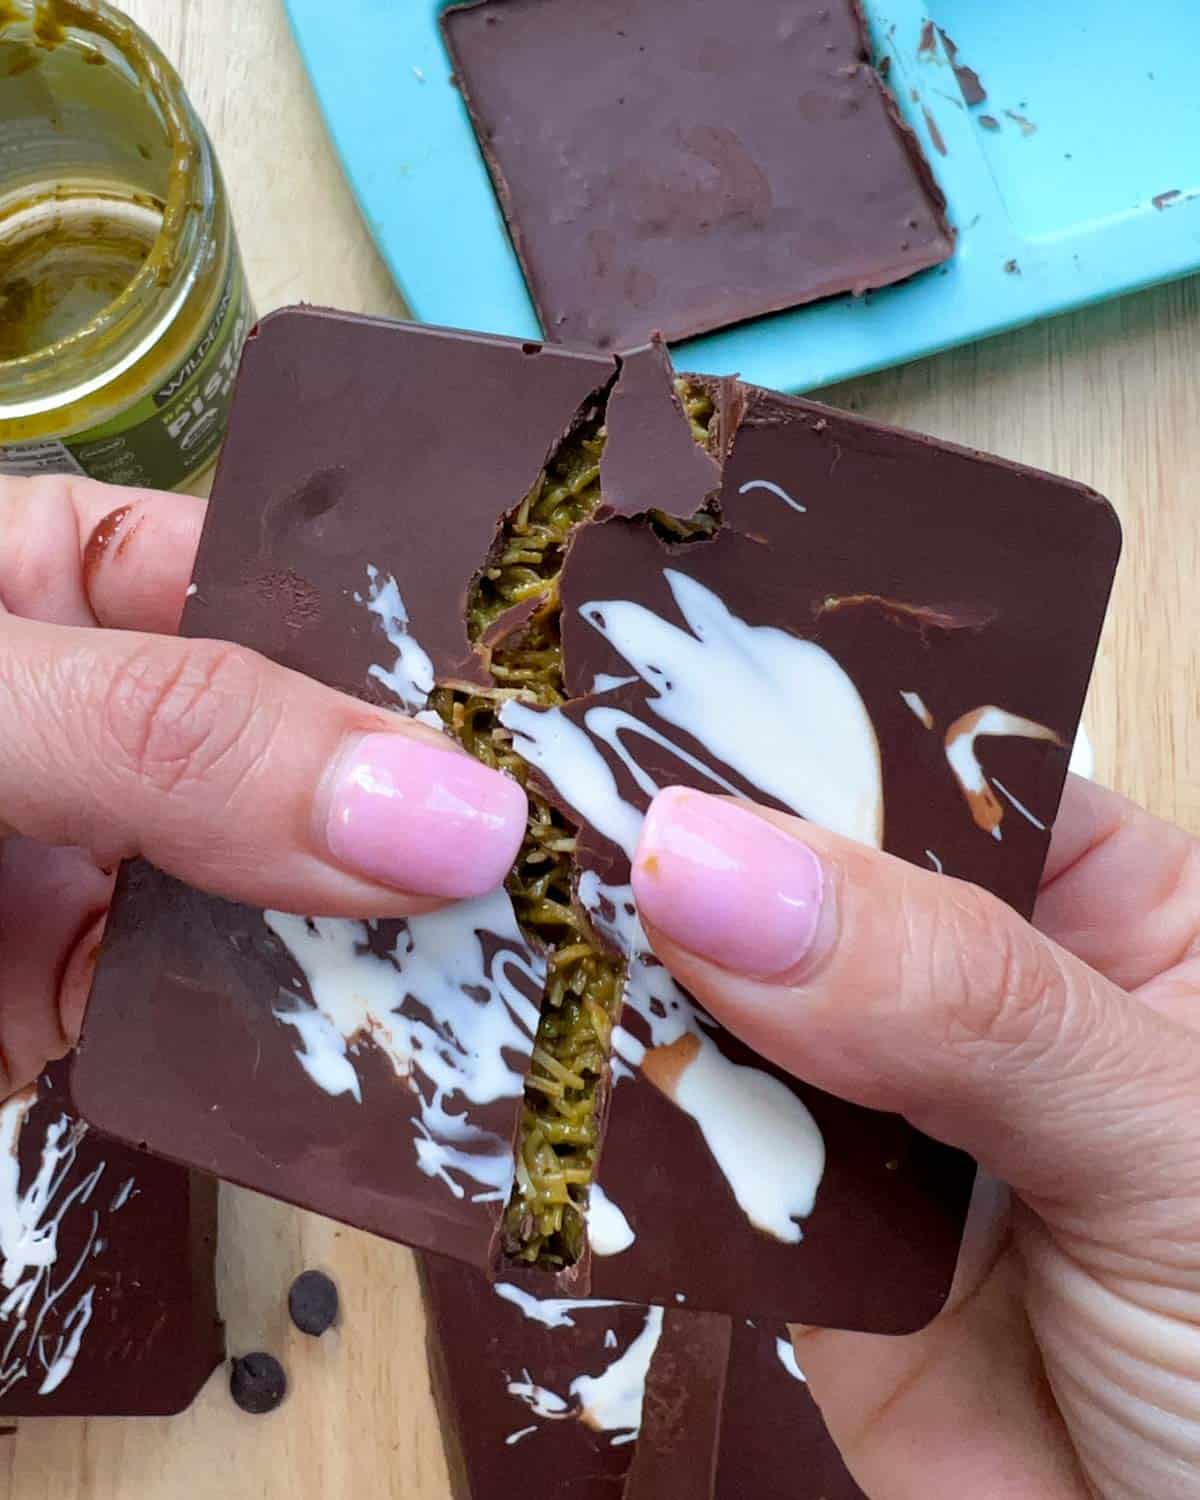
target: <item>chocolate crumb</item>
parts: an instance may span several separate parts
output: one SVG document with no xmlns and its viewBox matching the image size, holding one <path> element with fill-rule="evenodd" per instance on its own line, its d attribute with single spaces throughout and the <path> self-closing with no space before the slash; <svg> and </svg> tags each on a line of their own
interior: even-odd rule
<svg viewBox="0 0 1200 1500">
<path fill-rule="evenodd" d="M 981 126 L 989 130 L 996 131 L 1000 130 L 1000 123 L 996 117 L 990 114 L 979 114 L 978 121 Z"/>
<path fill-rule="evenodd" d="M 315 1270 L 308 1270 L 296 1277 L 289 1290 L 288 1299 L 289 1313 L 294 1324 L 301 1332 L 313 1337 L 320 1337 L 336 1322 L 339 1310 L 339 1295 L 336 1285 L 327 1274 Z"/>
<path fill-rule="evenodd" d="M 282 1402 L 287 1392 L 287 1378 L 282 1366 L 275 1357 L 264 1352 L 255 1352 L 232 1361 L 230 1379 L 230 1395 L 240 1409 L 250 1414 L 259 1415 L 274 1411 Z"/>
<path fill-rule="evenodd" d="M 1020 269 L 1018 261 L 1013 257 L 1004 263 L 1004 272 L 1011 274 L 1020 274 Z"/>
<path fill-rule="evenodd" d="M 944 156 L 948 155 L 948 148 L 937 124 L 928 107 L 923 107 L 923 113 L 931 142 L 940 155 Z"/>
<path fill-rule="evenodd" d="M 1156 195 L 1152 199 L 1153 207 L 1157 210 L 1162 210 L 1170 206 L 1182 196 L 1182 191 L 1178 189 L 1172 189 Z"/>
</svg>

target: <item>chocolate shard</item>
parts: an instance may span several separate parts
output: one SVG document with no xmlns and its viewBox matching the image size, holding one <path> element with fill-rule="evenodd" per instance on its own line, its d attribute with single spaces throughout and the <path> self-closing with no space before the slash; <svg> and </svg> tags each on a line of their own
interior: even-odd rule
<svg viewBox="0 0 1200 1500">
<path fill-rule="evenodd" d="M 810 1393 L 789 1334 L 783 1326 L 733 1319 L 725 1397 L 722 1408 L 715 1500 L 868 1500 L 845 1464 Z"/>
<path fill-rule="evenodd" d="M 46 1416 L 168 1416 L 187 1408 L 223 1357 L 223 1333 L 217 1309 L 214 1273 L 217 1219 L 216 1184 L 99 1136 L 75 1117 L 67 1089 L 67 1063 L 53 1064 L 35 1085 L 0 1105 L 0 1213 L 5 1304 L 0 1314 L 0 1419 Z"/>
<path fill-rule="evenodd" d="M 252 522 L 235 538 L 223 527 L 206 527 L 196 567 L 197 593 L 187 604 L 186 633 L 243 638 L 252 618 L 259 649 L 286 665 L 315 676 L 327 675 L 332 634 L 340 635 L 350 660 L 370 655 L 378 636 L 359 601 L 387 582 L 368 577 L 367 565 L 377 560 L 380 522 L 389 515 L 423 514 L 438 531 L 423 530 L 420 543 L 388 557 L 389 573 L 408 611 L 422 622 L 421 645 L 439 682 L 487 683 L 486 668 L 466 637 L 465 600 L 470 583 L 493 542 L 502 513 L 518 504 L 577 413 L 616 373 L 611 358 L 500 339 L 292 307 L 265 317 L 247 343 L 239 376 L 237 410 L 224 445 L 215 490 L 223 506 L 244 508 Z M 393 703 L 377 676 L 345 684 L 375 702 Z"/>
<path fill-rule="evenodd" d="M 622 1500 L 656 1500 L 673 1493 L 700 1500 L 714 1493 L 731 1339 L 731 1320 L 726 1316 L 673 1309 L 665 1313 L 661 1339 L 648 1371 L 643 1401 L 641 1427 Z"/>
<path fill-rule="evenodd" d="M 619 351 L 638 347 L 657 329 L 669 341 L 834 294 L 887 285 L 948 258 L 955 242 L 933 174 L 880 76 L 869 65 L 866 25 L 855 0 L 756 0 L 735 10 L 724 0 L 692 0 L 684 12 L 652 0 L 476 0 L 443 11 L 441 22 L 452 63 L 546 336 Z"/>
<path fill-rule="evenodd" d="M 675 373 L 663 344 L 658 340 L 622 358 L 621 372 L 610 397 L 606 415 L 607 438 L 600 469 L 603 500 L 600 515 L 634 516 L 656 510 L 680 519 L 690 518 L 715 496 L 722 478 L 719 460 L 697 442 L 675 389 Z"/>
<path fill-rule="evenodd" d="M 786 1328 L 674 1307 L 664 1313 L 635 1305 L 532 1297 L 506 1284 L 492 1286 L 476 1272 L 439 1256 L 419 1256 L 427 1319 L 427 1350 L 456 1500 L 483 1500 L 518 1492 L 529 1500 L 656 1500 L 665 1495 L 704 1500 L 863 1500 L 807 1388 Z"/>
<path fill-rule="evenodd" d="M 479 1273 L 438 1255 L 422 1255 L 419 1260 L 426 1306 L 429 1361 L 456 1500 L 484 1500 L 520 1492 L 530 1499 L 569 1494 L 573 1500 L 618 1500 L 634 1454 L 633 1440 L 640 1426 L 647 1373 L 665 1335 L 662 1310 L 620 1304 L 537 1298 L 508 1283 L 492 1284 Z"/>
</svg>

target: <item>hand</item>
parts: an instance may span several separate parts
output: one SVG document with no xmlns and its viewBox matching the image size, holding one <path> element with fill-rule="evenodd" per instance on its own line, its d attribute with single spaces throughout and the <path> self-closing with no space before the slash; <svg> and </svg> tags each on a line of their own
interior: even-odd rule
<svg viewBox="0 0 1200 1500">
<path fill-rule="evenodd" d="M 242 648 L 212 641 L 175 639 L 205 511 L 201 500 L 111 488 L 80 479 L 0 480 L 0 1020 L 0 1098 L 29 1081 L 76 1040 L 117 862 L 139 853 L 178 878 L 231 899 L 313 915 L 406 916 L 491 889 L 503 879 L 523 837 L 526 802 L 517 783 L 479 765 L 438 732 L 330 690 Z"/>
<path fill-rule="evenodd" d="M 777 813 L 674 788 L 658 796 L 646 821 L 634 871 L 635 893 L 655 952 L 711 1011 L 757 1050 L 819 1087 L 866 1106 L 899 1113 L 932 1135 L 964 1148 L 1013 1189 L 1012 1218 L 995 1213 L 997 1190 L 983 1186 L 948 1309 L 928 1330 L 904 1340 L 797 1328 L 798 1358 L 850 1468 L 872 1500 L 1061 1500 L 1095 1494 L 1113 1500 L 1196 1500 L 1200 1483 L 1200 843 L 1108 792 L 1070 777 L 1032 928 L 980 889 L 924 872 Z"/>
</svg>

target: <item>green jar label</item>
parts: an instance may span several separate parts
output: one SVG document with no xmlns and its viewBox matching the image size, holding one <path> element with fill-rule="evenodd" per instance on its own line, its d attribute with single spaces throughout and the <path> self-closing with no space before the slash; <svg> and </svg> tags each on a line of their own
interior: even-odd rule
<svg viewBox="0 0 1200 1500">
<path fill-rule="evenodd" d="M 105 424 L 61 438 L 0 445 L 0 474 L 29 475 L 56 473 L 80 474 L 114 484 L 173 489 L 204 469 L 213 459 L 224 436 L 240 354 L 252 317 L 245 277 L 234 250 L 222 294 L 210 322 L 187 359 L 180 364 L 167 381 Z"/>
</svg>

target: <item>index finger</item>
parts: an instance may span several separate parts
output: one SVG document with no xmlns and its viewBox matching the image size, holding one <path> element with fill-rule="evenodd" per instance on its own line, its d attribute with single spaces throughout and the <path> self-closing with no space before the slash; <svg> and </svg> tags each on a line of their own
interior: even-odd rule
<svg viewBox="0 0 1200 1500">
<path fill-rule="evenodd" d="M 205 503 L 194 497 L 106 485 L 86 478 L 51 476 L 35 479 L 0 478 L 0 599 L 11 613 L 47 624 L 108 627 L 171 634 L 177 629 L 205 514 Z"/>
</svg>

